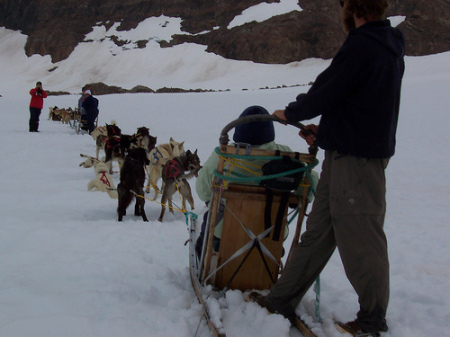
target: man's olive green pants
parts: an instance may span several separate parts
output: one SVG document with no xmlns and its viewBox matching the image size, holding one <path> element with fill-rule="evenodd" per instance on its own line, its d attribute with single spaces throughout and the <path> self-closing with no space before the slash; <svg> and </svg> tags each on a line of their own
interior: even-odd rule
<svg viewBox="0 0 450 337">
<path fill-rule="evenodd" d="M 385 196 L 386 192 L 385 172 L 389 159 L 370 159 L 340 154 L 326 150 L 325 156 L 313 206 L 306 223 L 306 232 L 302 235 L 300 244 L 294 248 L 283 272 L 277 283 L 266 298 L 267 303 L 286 316 L 292 315 L 303 296 L 317 278 L 337 247 L 347 276 L 358 296 L 360 307 L 357 320 L 361 327 L 368 331 L 378 331 L 385 323 L 385 317 L 389 299 L 389 266 L 387 242 L 383 228 L 386 206 Z"/>
</svg>

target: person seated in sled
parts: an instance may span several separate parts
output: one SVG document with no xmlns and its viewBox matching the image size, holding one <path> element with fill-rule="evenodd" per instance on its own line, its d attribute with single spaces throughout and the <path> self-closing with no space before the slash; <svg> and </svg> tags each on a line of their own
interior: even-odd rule
<svg viewBox="0 0 450 337">
<path fill-rule="evenodd" d="M 288 152 L 293 152 L 289 146 L 275 143 L 275 131 L 273 121 L 257 121 L 236 126 L 233 138 L 235 144 L 242 143 L 249 144 L 254 148 L 266 150 L 276 150 Z M 211 184 L 214 176 L 214 172 L 220 159 L 217 153 L 213 151 L 200 170 L 196 182 L 196 192 L 201 200 L 208 204 L 212 197 Z M 240 118 L 252 115 L 270 115 L 266 109 L 260 106 L 250 106 L 243 111 L 239 117 Z M 208 213 L 207 211 L 204 215 L 200 234 L 195 247 L 197 255 L 201 255 L 204 234 Z M 213 242 L 213 248 L 216 253 L 219 249 L 222 228 L 222 221 L 219 221 L 215 227 Z M 269 160 L 255 159 L 247 159 L 246 162 L 251 163 L 252 170 L 262 175 L 261 167 Z M 235 173 L 240 175 L 249 176 L 249 171 L 238 167 L 233 168 Z M 310 171 L 314 186 L 317 185 L 318 175 L 316 171 Z M 308 196 L 308 202 L 312 202 L 313 194 L 310 192 Z M 299 187 L 298 194 L 302 193 L 302 187 Z"/>
</svg>

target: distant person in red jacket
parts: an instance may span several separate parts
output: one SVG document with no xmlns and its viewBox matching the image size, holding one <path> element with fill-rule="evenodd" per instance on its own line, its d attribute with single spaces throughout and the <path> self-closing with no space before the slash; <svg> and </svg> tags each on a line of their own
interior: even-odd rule
<svg viewBox="0 0 450 337">
<path fill-rule="evenodd" d="M 42 83 L 37 81 L 36 87 L 30 90 L 31 99 L 30 104 L 30 113 L 29 128 L 29 132 L 38 132 L 39 123 L 39 119 L 43 106 L 43 99 L 47 97 L 47 93 L 45 91 L 42 87 Z"/>
</svg>

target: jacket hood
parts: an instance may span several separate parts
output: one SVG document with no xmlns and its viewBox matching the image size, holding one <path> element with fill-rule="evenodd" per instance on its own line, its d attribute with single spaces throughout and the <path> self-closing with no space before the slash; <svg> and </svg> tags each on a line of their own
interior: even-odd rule
<svg viewBox="0 0 450 337">
<path fill-rule="evenodd" d="M 403 57 L 405 54 L 405 41 L 404 36 L 402 32 L 396 28 L 391 27 L 390 20 L 384 20 L 382 21 L 374 21 L 368 22 L 360 27 L 352 30 L 348 35 L 355 35 L 362 34 L 367 37 L 375 41 L 382 46 L 388 50 L 393 54 L 398 57 Z"/>
</svg>

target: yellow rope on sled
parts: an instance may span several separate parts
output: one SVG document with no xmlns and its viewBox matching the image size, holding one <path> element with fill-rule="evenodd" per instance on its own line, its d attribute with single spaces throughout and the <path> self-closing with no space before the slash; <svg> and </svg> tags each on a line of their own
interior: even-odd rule
<svg viewBox="0 0 450 337">
<path fill-rule="evenodd" d="M 224 162 L 229 164 L 229 166 L 226 171 L 225 176 L 230 176 L 233 171 L 235 167 L 239 168 L 252 174 L 258 176 L 262 176 L 262 172 L 258 172 L 261 170 L 261 166 L 253 164 L 247 161 L 235 158 L 222 156 L 223 155 L 218 154 L 219 158 L 223 160 L 224 160 Z M 224 188 L 228 188 L 228 180 L 224 180 L 223 182 Z M 253 170 L 248 167 L 253 167 L 254 169 Z"/>
<path fill-rule="evenodd" d="M 234 167 L 237 167 L 249 172 L 255 175 L 260 176 L 263 174 L 258 171 L 252 170 L 250 168 L 246 167 L 247 166 L 252 167 L 258 170 L 261 170 L 261 166 L 253 164 L 247 161 L 241 160 L 234 158 L 229 158 L 219 155 L 219 158 L 223 159 L 226 163 L 227 162 L 231 164 L 231 166 L 229 170 L 230 174 Z M 245 163 L 245 166 L 238 163 Z"/>
</svg>

